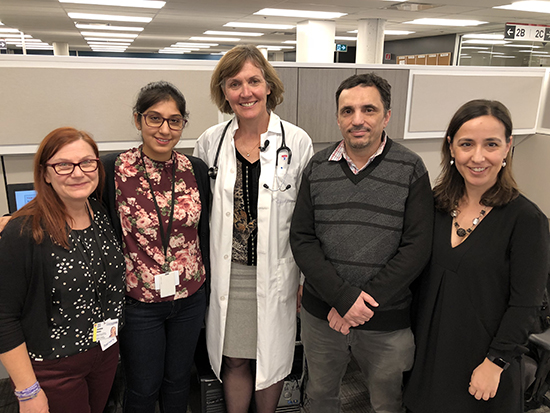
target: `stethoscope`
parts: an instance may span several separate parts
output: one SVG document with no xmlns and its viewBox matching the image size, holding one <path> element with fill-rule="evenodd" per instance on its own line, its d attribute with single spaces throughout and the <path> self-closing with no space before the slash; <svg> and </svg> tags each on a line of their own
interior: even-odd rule
<svg viewBox="0 0 550 413">
<path fill-rule="evenodd" d="M 280 122 L 281 126 L 282 138 L 281 144 L 276 151 L 276 176 L 279 187 L 275 189 L 271 189 L 266 183 L 263 187 L 271 191 L 279 191 L 283 192 L 291 188 L 291 184 L 284 186 L 284 179 L 288 171 L 288 167 L 291 163 L 292 151 L 286 144 L 285 137 L 285 131 L 282 122 Z M 218 145 L 213 166 L 208 169 L 208 173 L 209 177 L 215 180 L 219 171 L 218 163 L 220 151 L 227 131 L 233 119 L 231 119 L 224 128 L 221 138 Z M 281 183 L 279 183 L 278 172 L 278 162 L 280 157 L 287 163 L 287 167 Z M 265 139 L 264 146 L 260 146 L 260 151 L 263 152 L 268 148 L 270 141 Z M 282 153 L 286 151 L 286 155 Z"/>
</svg>

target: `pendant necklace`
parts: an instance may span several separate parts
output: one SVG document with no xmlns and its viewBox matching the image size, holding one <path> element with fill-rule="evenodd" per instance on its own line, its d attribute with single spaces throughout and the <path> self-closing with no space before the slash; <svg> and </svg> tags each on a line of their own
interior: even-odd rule
<svg viewBox="0 0 550 413">
<path fill-rule="evenodd" d="M 456 229 L 456 234 L 460 237 L 462 238 L 468 235 L 472 232 L 476 225 L 480 224 L 479 223 L 486 213 L 485 209 L 481 209 L 479 216 L 473 219 L 472 222 L 472 226 L 469 228 L 465 229 L 460 227 L 460 226 L 457 221 L 457 217 L 459 213 L 458 209 L 455 208 L 455 209 L 451 211 L 451 215 L 453 218 L 453 224 Z"/>
</svg>

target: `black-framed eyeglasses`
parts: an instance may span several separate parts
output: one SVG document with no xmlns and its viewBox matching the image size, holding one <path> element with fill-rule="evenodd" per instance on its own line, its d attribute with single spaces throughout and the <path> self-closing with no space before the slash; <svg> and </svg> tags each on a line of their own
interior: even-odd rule
<svg viewBox="0 0 550 413">
<path fill-rule="evenodd" d="M 99 159 L 95 158 L 93 159 L 87 159 L 82 161 L 78 163 L 65 162 L 61 162 L 52 164 L 46 164 L 46 166 L 52 167 L 57 175 L 68 175 L 72 174 L 76 166 L 80 168 L 83 173 L 89 173 L 93 172 L 97 170 L 99 165 Z"/>
<path fill-rule="evenodd" d="M 174 131 L 181 131 L 185 127 L 187 123 L 187 119 L 179 116 L 168 118 L 164 118 L 156 113 L 148 114 L 138 112 L 144 119 L 147 126 L 152 127 L 159 128 L 163 125 L 166 120 L 169 128 Z"/>
</svg>

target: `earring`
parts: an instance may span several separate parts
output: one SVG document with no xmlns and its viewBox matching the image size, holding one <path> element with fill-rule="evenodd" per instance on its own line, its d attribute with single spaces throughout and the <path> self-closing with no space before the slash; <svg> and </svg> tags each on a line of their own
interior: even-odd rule
<svg viewBox="0 0 550 413">
<path fill-rule="evenodd" d="M 502 164 L 502 168 L 506 167 L 507 163 L 506 160 L 503 160 Z"/>
<path fill-rule="evenodd" d="M 454 162 L 454 158 L 451 158 L 450 163 L 451 166 L 454 165 L 455 161 Z"/>
</svg>

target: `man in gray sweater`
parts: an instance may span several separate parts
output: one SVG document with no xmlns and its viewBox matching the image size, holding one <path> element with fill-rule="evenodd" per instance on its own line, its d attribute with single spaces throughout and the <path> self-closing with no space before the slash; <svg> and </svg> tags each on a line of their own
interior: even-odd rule
<svg viewBox="0 0 550 413">
<path fill-rule="evenodd" d="M 317 413 L 336 413 L 340 411 L 340 385 L 352 353 L 366 377 L 372 405 L 376 413 L 402 413 L 402 374 L 413 366 L 414 340 L 410 327 L 411 282 L 420 274 L 430 256 L 433 221 L 433 201 L 427 169 L 419 156 L 388 137 L 384 130 L 390 119 L 391 87 L 385 79 L 370 73 L 353 76 L 343 81 L 336 93 L 337 121 L 344 140 L 315 154 L 305 169 L 291 225 L 291 244 L 296 262 L 305 276 L 302 306 L 302 339 L 308 365 L 309 378 L 306 391 L 311 411 Z"/>
</svg>

